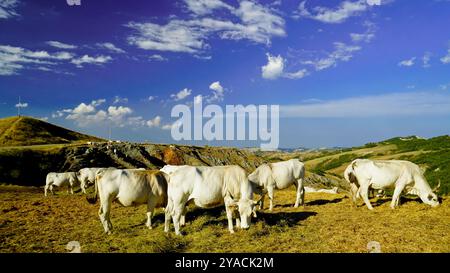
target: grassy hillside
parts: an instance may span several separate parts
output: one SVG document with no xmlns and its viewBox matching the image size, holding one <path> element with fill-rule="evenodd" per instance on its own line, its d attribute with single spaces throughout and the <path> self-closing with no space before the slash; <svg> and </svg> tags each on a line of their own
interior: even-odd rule
<svg viewBox="0 0 450 273">
<path fill-rule="evenodd" d="M 56 144 L 91 141 L 101 141 L 102 139 L 72 131 L 40 120 L 29 117 L 19 117 L 11 117 L 0 119 L 0 146 L 24 146 L 31 145 L 52 144 Z"/>
<path fill-rule="evenodd" d="M 408 160 L 417 164 L 425 170 L 425 176 L 432 187 L 438 184 L 439 179 L 441 182 L 441 187 L 438 194 L 445 195 L 450 193 L 450 153 L 450 136 L 446 135 L 428 139 L 424 139 L 413 136 L 411 137 L 400 137 L 391 139 L 377 143 L 370 143 L 364 146 L 333 152 L 325 152 L 321 155 L 316 155 L 311 158 L 306 157 L 305 164 L 307 169 L 318 174 L 343 179 L 343 172 L 349 163 L 356 158 L 364 158 L 386 160 L 391 159 Z"/>
</svg>

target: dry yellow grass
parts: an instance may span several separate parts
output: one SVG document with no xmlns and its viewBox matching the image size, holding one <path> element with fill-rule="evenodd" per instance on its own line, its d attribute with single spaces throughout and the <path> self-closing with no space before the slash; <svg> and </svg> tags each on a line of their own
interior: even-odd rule
<svg viewBox="0 0 450 273">
<path fill-rule="evenodd" d="M 351 207 L 349 199 L 342 194 L 333 195 L 316 193 L 306 194 L 306 206 L 302 208 L 293 208 L 295 193 L 294 188 L 275 192 L 275 207 L 272 213 L 267 211 L 259 212 L 257 220 L 253 221 L 249 230 L 240 230 L 230 235 L 226 227 L 226 218 L 223 208 L 208 210 L 190 208 L 187 218 L 187 226 L 182 229 L 185 235 L 181 237 L 163 233 L 163 213 L 160 209 L 154 219 L 155 227 L 149 231 L 145 226 L 145 206 L 125 208 L 115 204 L 112 209 L 113 235 L 104 235 L 97 214 L 98 204 L 94 206 L 87 203 L 84 196 L 79 193 L 73 196 L 67 195 L 65 191 L 45 199 L 40 188 L 29 188 L 14 186 L 0 186 L 0 252 L 66 252 L 65 246 L 70 241 L 79 241 L 83 252 L 366 252 L 368 241 L 379 241 L 383 252 L 450 252 L 450 199 L 444 198 L 442 206 L 433 209 L 415 199 L 403 199 L 403 203 L 396 211 L 389 208 L 390 199 L 372 199 L 376 209 L 370 213 L 361 201 L 358 208 Z"/>
</svg>

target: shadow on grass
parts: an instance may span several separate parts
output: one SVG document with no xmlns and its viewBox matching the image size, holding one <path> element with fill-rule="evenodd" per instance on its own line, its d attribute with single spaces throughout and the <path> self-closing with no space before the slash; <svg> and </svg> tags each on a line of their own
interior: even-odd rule
<svg viewBox="0 0 450 273">
<path fill-rule="evenodd" d="M 299 222 L 304 220 L 311 216 L 313 216 L 317 214 L 317 212 L 284 212 L 270 213 L 258 212 L 258 216 L 256 220 L 256 222 L 257 222 L 261 221 L 270 226 L 281 225 L 286 225 L 290 227 L 291 227 L 298 224 Z"/>
<path fill-rule="evenodd" d="M 311 201 L 306 203 L 306 205 L 321 205 L 337 203 L 341 202 L 344 198 L 342 197 L 340 198 L 336 198 L 331 200 L 321 199 Z"/>
</svg>

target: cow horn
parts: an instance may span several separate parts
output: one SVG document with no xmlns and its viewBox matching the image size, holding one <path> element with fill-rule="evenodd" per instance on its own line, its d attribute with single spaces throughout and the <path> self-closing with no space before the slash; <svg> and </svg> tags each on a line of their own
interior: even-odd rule
<svg viewBox="0 0 450 273">
<path fill-rule="evenodd" d="M 433 192 L 437 191 L 437 189 L 438 191 L 441 185 L 441 182 L 439 178 L 438 182 L 439 181 L 437 186 L 433 189 Z"/>
</svg>

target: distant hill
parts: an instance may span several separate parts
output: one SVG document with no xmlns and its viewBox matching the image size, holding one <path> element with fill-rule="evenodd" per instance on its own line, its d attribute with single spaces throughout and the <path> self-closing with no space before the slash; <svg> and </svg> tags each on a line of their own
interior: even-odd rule
<svg viewBox="0 0 450 273">
<path fill-rule="evenodd" d="M 22 117 L 14 116 L 16 117 L 11 117 L 0 119 L 0 146 L 22 146 L 48 144 L 65 144 L 83 141 L 102 141 L 102 139 L 72 131 L 49 123 L 44 121 L 29 117 Z"/>
<path fill-rule="evenodd" d="M 360 147 L 347 148 L 335 151 L 331 150 L 319 151 L 310 150 L 303 152 L 284 153 L 278 152 L 269 152 L 261 155 L 268 161 L 273 161 L 286 160 L 292 158 L 298 158 L 304 162 L 307 170 L 319 175 L 339 180 L 343 180 L 343 172 L 350 162 L 358 158 L 366 158 L 378 160 L 387 160 L 394 159 L 407 160 L 418 164 L 424 171 L 425 176 L 432 187 L 436 186 L 441 180 L 440 194 L 449 194 L 450 192 L 450 165 L 450 136 L 445 135 L 426 139 L 416 136 L 398 137 L 375 143 L 369 143 Z"/>
</svg>

